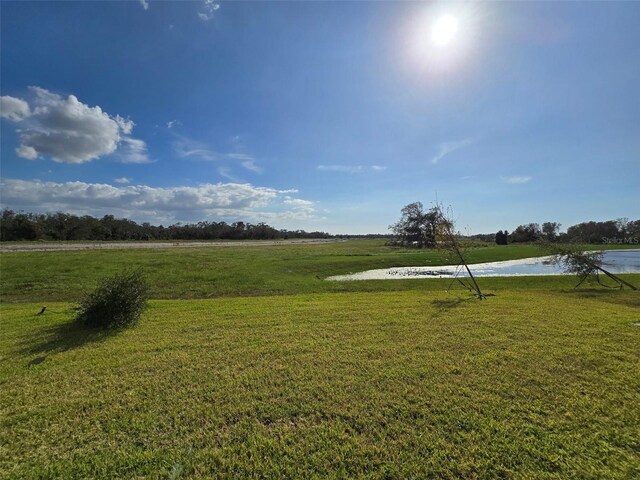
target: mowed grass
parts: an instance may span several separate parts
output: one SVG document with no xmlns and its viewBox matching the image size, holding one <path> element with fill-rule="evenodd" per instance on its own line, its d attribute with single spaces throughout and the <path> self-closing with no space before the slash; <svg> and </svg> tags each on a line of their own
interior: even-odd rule
<svg viewBox="0 0 640 480">
<path fill-rule="evenodd" d="M 506 290 L 486 301 L 470 300 L 466 294 L 416 291 L 306 294 L 289 296 L 153 301 L 138 326 L 112 335 L 101 335 L 69 327 L 72 316 L 67 303 L 50 304 L 46 315 L 36 317 L 40 304 L 3 304 L 0 342 L 1 478 L 563 478 L 638 478 L 640 474 L 640 326 L 638 292 Z M 40 364 L 28 365 L 33 359 L 45 357 Z"/>
<path fill-rule="evenodd" d="M 325 282 L 326 276 L 377 268 L 448 263 L 440 252 L 391 249 L 379 241 L 356 241 L 321 245 L 56 252 L 0 254 L 0 478 L 514 478 L 640 478 L 640 325 L 640 293 L 589 287 L 574 290 L 575 276 L 478 279 L 483 289 L 497 295 L 478 302 L 457 285 L 447 294 L 451 280 Z M 127 267 L 140 267 L 150 283 L 153 300 L 138 326 L 118 332 L 100 333 L 73 326 L 73 303 L 103 277 Z M 476 247 L 467 254 L 472 263 L 536 256 L 542 252 L 530 245 Z M 640 285 L 640 275 L 624 275 L 626 280 Z M 45 315 L 35 315 L 46 304 Z"/>
<path fill-rule="evenodd" d="M 225 296 L 255 296 L 329 292 L 403 290 L 419 288 L 445 290 L 451 281 L 397 280 L 390 282 L 327 282 L 322 279 L 329 276 L 378 268 L 425 265 L 441 265 L 449 262 L 441 252 L 432 250 L 410 250 L 386 247 L 383 240 L 371 240 L 312 245 L 284 245 L 268 247 L 212 247 L 135 250 L 95 250 L 64 252 L 3 252 L 0 256 L 0 302 L 27 302 L 76 301 L 101 278 L 128 267 L 140 268 L 149 280 L 152 297 L 161 299 L 211 298 Z M 468 251 L 468 262 L 475 263 L 531 257 L 543 254 L 536 245 L 482 246 Z M 482 282 L 490 289 L 515 288 L 572 288 L 576 282 L 574 277 L 548 278 L 542 282 L 533 276 L 514 279 L 494 279 Z M 640 280 L 640 274 L 632 277 L 632 281 Z"/>
</svg>

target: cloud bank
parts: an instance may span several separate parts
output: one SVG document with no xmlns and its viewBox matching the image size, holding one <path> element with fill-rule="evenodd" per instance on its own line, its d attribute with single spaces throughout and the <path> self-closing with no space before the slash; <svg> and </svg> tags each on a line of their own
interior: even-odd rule
<svg viewBox="0 0 640 480">
<path fill-rule="evenodd" d="M 30 211 L 59 211 L 100 216 L 106 214 L 115 214 L 140 221 L 167 222 L 208 220 L 236 220 L 273 222 L 288 220 L 314 220 L 314 204 L 310 201 L 291 197 L 295 190 L 283 190 L 236 183 L 203 184 L 196 186 L 164 187 L 154 187 L 143 185 L 126 185 L 127 178 L 120 178 L 115 181 L 123 184 L 118 186 L 97 183 L 71 182 L 58 183 L 29 180 L 7 179 L 0 181 L 2 192 L 2 207 Z"/>
<path fill-rule="evenodd" d="M 134 124 L 132 120 L 122 118 L 118 115 L 112 116 L 103 111 L 99 106 L 91 107 L 81 102 L 73 94 L 65 98 L 40 87 L 29 87 L 30 99 L 26 100 L 9 96 L 0 97 L 1 117 L 16 124 L 21 144 L 16 149 L 16 154 L 23 159 L 34 160 L 41 156 L 47 156 L 60 163 L 81 164 L 118 152 L 118 158 L 125 163 L 149 163 L 145 141 L 130 137 Z"/>
</svg>

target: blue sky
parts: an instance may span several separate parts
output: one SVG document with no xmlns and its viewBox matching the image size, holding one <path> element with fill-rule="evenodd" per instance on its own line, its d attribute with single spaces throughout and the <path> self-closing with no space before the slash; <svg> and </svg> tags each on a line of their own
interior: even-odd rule
<svg viewBox="0 0 640 480">
<path fill-rule="evenodd" d="M 502 2 L 498 3 L 298 2 L 1 2 L 1 202 L 4 207 L 29 211 L 63 211 L 96 215 L 110 213 L 156 224 L 204 220 L 266 222 L 277 227 L 347 233 L 384 233 L 407 203 L 421 200 L 427 207 L 436 199 L 453 208 L 459 228 L 474 233 L 492 232 L 530 222 L 558 221 L 566 227 L 581 221 L 640 217 L 640 2 Z M 455 28 L 445 40 L 433 33 L 443 16 L 455 20 Z"/>
</svg>

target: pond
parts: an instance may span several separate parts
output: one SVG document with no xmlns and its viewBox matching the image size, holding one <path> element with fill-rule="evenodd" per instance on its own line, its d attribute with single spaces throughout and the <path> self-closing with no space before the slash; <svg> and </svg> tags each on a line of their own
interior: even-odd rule
<svg viewBox="0 0 640 480">
<path fill-rule="evenodd" d="M 565 274 L 563 266 L 551 262 L 551 256 L 514 260 L 493 262 L 469 265 L 473 275 L 478 277 L 501 276 L 539 275 L 556 275 Z M 386 269 L 370 270 L 351 274 L 328 277 L 327 280 L 334 281 L 405 279 L 414 278 L 452 278 L 456 275 L 463 277 L 468 276 L 464 268 L 454 265 L 438 266 L 395 267 Z M 605 251 L 603 257 L 603 268 L 613 273 L 640 273 L 640 248 L 631 250 L 613 250 Z"/>
</svg>

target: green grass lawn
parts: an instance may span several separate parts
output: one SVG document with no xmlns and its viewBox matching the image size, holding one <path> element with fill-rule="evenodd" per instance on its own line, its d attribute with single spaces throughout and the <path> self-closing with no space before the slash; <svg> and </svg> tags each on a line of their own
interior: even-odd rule
<svg viewBox="0 0 640 480">
<path fill-rule="evenodd" d="M 45 316 L 35 317 L 40 304 L 15 304 L 2 306 L 3 335 L 0 341 L 0 397 L 2 408 L 0 476 L 6 478 L 172 478 L 241 478 L 505 478 L 636 478 L 640 473 L 640 348 L 640 328 L 631 324 L 639 319 L 640 295 L 630 292 L 592 291 L 551 292 L 522 290 L 506 292 L 483 302 L 460 296 L 418 291 L 308 295 L 153 302 L 136 328 L 105 336 L 69 328 L 69 304 L 54 304 Z M 46 357 L 42 364 L 28 365 L 37 357 Z"/>
<path fill-rule="evenodd" d="M 0 266 L 0 478 L 154 478 L 558 478 L 640 478 L 640 325 L 640 292 L 588 287 L 574 290 L 576 279 L 570 276 L 479 279 L 482 288 L 497 295 L 480 302 L 459 287 L 446 294 L 450 279 L 329 283 L 315 278 L 373 268 L 412 265 L 436 265 L 445 261 L 439 253 L 390 249 L 375 240 L 301 246 L 19 253 L 1 253 Z M 138 325 L 120 332 L 100 333 L 73 326 L 73 302 L 100 278 L 126 266 L 140 266 L 150 280 L 153 299 Z M 470 252 L 470 262 L 481 262 L 539 255 L 535 246 L 482 247 Z M 640 284 L 640 275 L 624 275 L 629 282 Z M 35 316 L 43 304 L 49 306 L 43 316 Z"/>
</svg>

